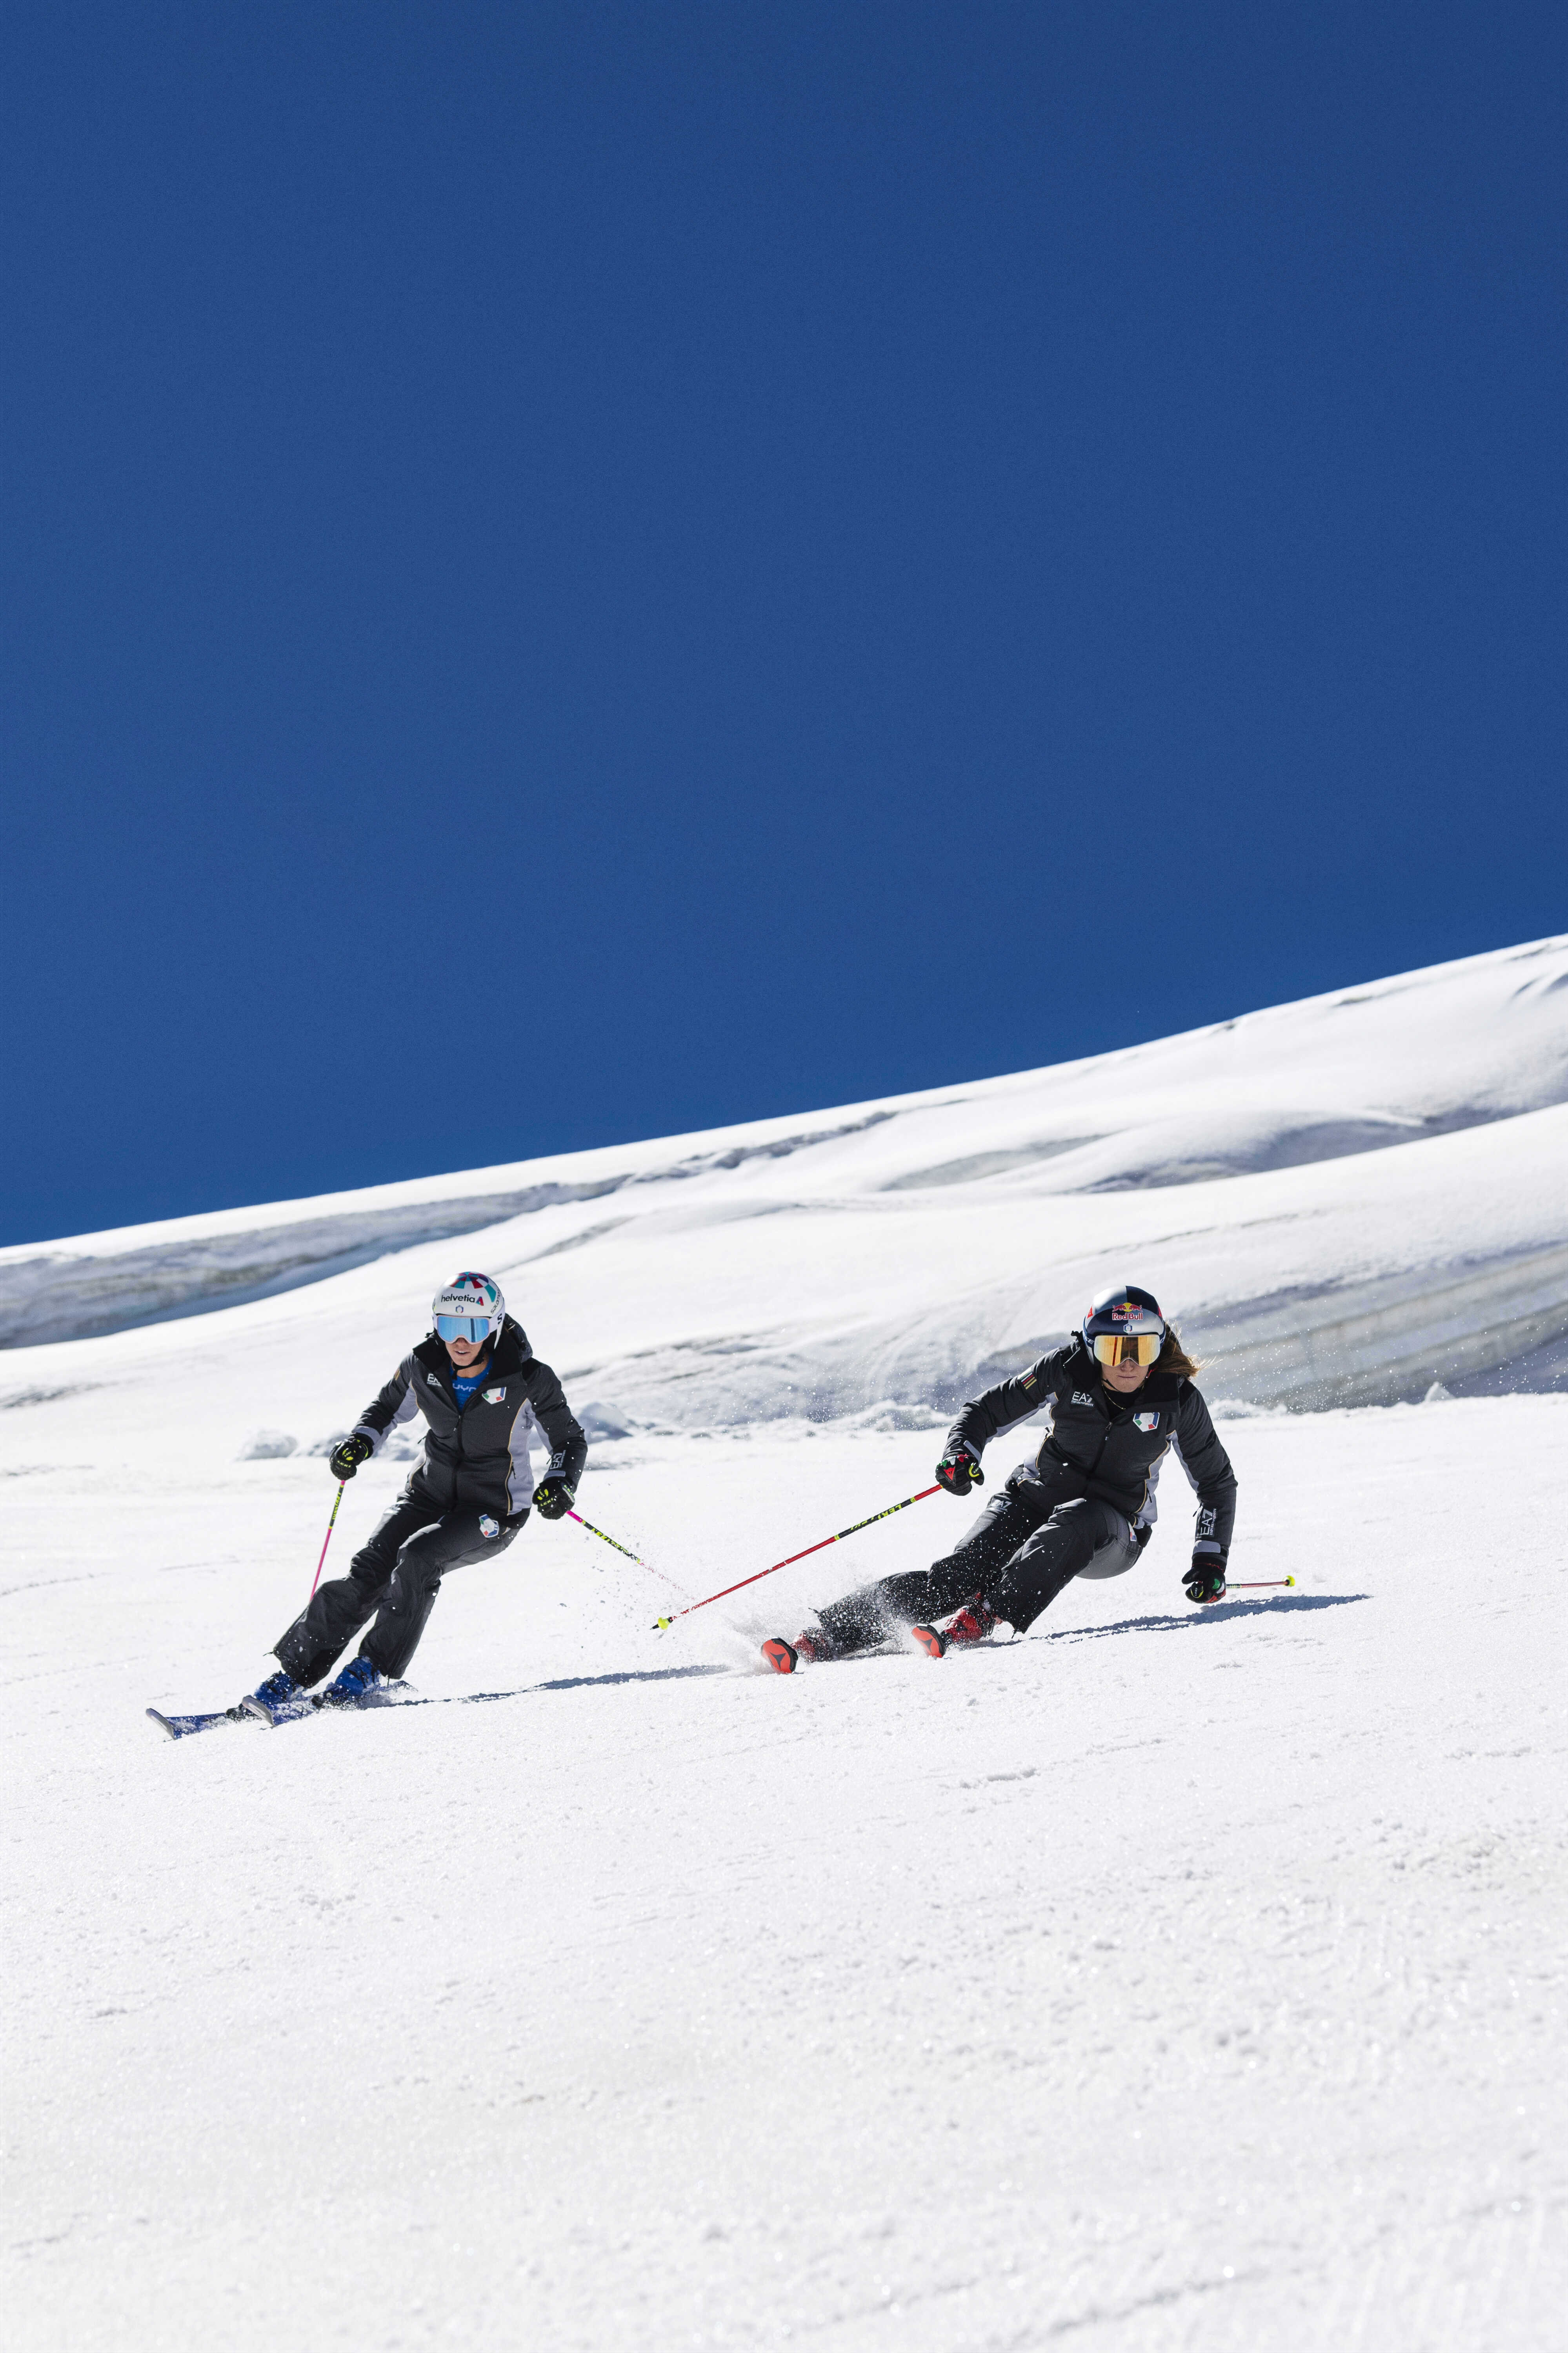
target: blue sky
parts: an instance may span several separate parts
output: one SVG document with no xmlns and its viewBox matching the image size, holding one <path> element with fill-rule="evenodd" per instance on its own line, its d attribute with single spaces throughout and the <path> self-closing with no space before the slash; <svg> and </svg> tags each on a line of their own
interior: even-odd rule
<svg viewBox="0 0 1568 2353">
<path fill-rule="evenodd" d="M 1568 18 L 1534 6 L 436 5 L 9 5 L 0 114 L 0 722 L 6 965 L 1 1240 L 23 1240 L 811 1107 L 1034 1065 L 1564 927 L 1564 224 Z"/>
</svg>

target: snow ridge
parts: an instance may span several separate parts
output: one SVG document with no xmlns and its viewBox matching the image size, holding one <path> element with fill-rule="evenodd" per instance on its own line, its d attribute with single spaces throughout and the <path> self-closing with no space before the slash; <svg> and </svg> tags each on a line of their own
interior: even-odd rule
<svg viewBox="0 0 1568 2353">
<path fill-rule="evenodd" d="M 0 1343 L 16 1349 L 260 1305 L 308 1285 L 346 1298 L 414 1299 L 458 1255 L 523 1288 L 530 1330 L 554 1310 L 579 1339 L 573 1367 L 609 1413 L 650 1427 L 691 1428 L 946 1405 L 977 1364 L 1015 1365 L 1071 1326 L 1113 1261 L 1154 1287 L 1233 1396 L 1257 1403 L 1311 1406 L 1419 1397 L 1437 1378 L 1459 1394 L 1559 1385 L 1568 1359 L 1568 938 L 1553 938 L 1255 1014 L 1163 1041 L 1020 1075 L 735 1128 L 0 1251 Z"/>
</svg>

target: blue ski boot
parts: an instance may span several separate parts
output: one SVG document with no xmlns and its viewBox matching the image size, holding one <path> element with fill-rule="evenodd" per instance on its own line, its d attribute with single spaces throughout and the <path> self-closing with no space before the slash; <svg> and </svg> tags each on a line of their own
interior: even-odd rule
<svg viewBox="0 0 1568 2353">
<path fill-rule="evenodd" d="M 385 1680 L 367 1657 L 359 1655 L 350 1661 L 320 1695 L 320 1705 L 326 1707 L 361 1704 L 372 1692 L 385 1687 Z"/>
<path fill-rule="evenodd" d="M 302 1688 L 286 1671 L 281 1670 L 262 1683 L 251 1697 L 267 1710 L 278 1707 L 300 1695 Z"/>
<path fill-rule="evenodd" d="M 267 1680 L 240 1704 L 244 1715 L 273 1726 L 313 1713 L 313 1704 L 302 1686 L 285 1671 L 281 1671 Z"/>
</svg>

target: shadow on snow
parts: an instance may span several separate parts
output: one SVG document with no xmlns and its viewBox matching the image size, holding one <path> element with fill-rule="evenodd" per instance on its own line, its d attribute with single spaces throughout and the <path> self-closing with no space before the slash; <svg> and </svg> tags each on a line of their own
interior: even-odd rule
<svg viewBox="0 0 1568 2353">
<path fill-rule="evenodd" d="M 1150 1615 L 1098 1626 L 1067 1629 L 1028 1638 L 1050 1642 L 1075 1642 L 1139 1632 L 1182 1629 L 1241 1619 L 1318 1611 L 1367 1600 L 1370 1594 L 1355 1593 L 1338 1595 L 1291 1595 L 1267 1600 L 1226 1602 L 1195 1609 L 1182 1614 Z M 545 1694 L 590 1688 L 694 1679 L 731 1674 L 733 1669 L 718 1663 L 694 1663 L 682 1666 L 562 1678 L 503 1691 L 389 1700 L 383 1704 L 408 1707 L 490 1704 Z M 905 1655 L 902 1647 L 824 1663 L 862 1664 L 866 1657 Z"/>
<path fill-rule="evenodd" d="M 402 1707 L 486 1704 L 549 1693 L 599 1686 L 651 1683 L 727 1674 L 733 1671 L 718 1663 L 695 1663 L 659 1670 L 626 1671 L 596 1675 L 557 1679 L 509 1690 L 389 1701 L 385 1704 Z"/>
<path fill-rule="evenodd" d="M 1075 1641 L 1116 1636 L 1139 1631 L 1183 1629 L 1247 1618 L 1304 1613 L 1344 1606 L 1372 1599 L 1368 1593 L 1332 1595 L 1289 1595 L 1268 1600 L 1224 1602 L 1195 1607 L 1181 1614 L 1150 1615 L 1102 1625 L 1067 1629 L 1031 1638 L 1048 1641 Z"/>
</svg>

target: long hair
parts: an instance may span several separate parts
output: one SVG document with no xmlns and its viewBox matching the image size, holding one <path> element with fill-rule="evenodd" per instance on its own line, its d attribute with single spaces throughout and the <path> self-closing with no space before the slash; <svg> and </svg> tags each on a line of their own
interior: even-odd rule
<svg viewBox="0 0 1568 2353">
<path fill-rule="evenodd" d="M 1162 1345 L 1153 1370 L 1189 1378 L 1195 1377 L 1202 1366 L 1202 1361 L 1190 1356 L 1183 1347 L 1175 1327 L 1168 1324 Z"/>
</svg>

